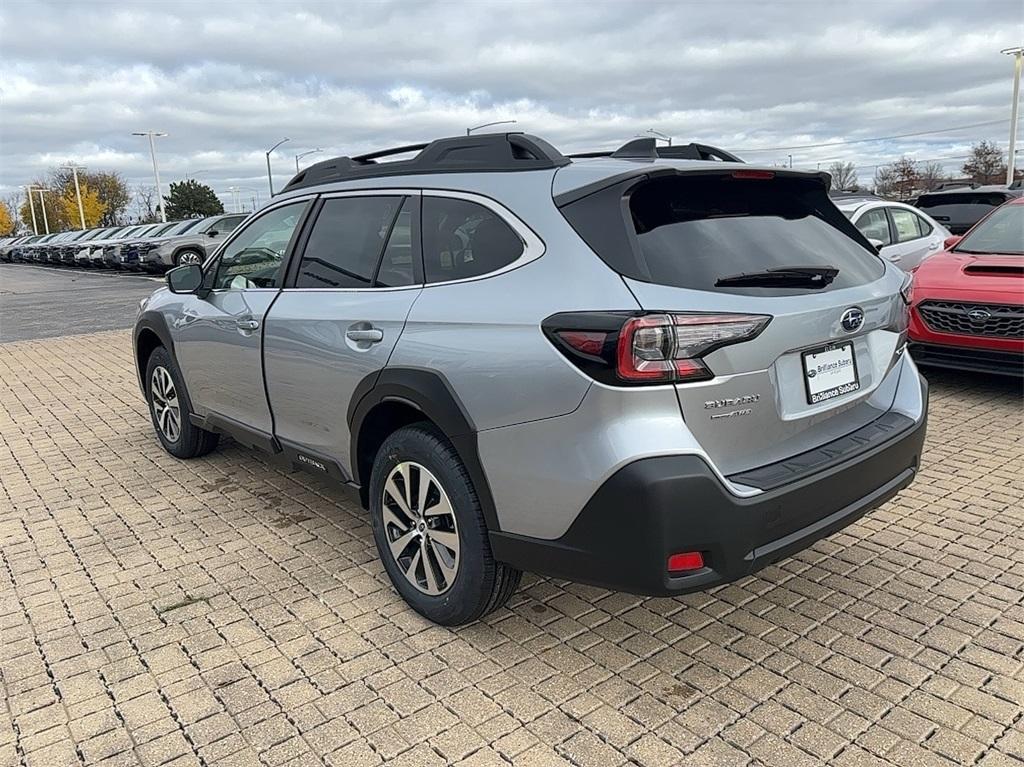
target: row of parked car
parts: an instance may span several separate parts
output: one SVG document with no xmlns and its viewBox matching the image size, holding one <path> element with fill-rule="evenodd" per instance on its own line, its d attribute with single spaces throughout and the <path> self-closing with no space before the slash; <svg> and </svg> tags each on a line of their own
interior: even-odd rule
<svg viewBox="0 0 1024 767">
<path fill-rule="evenodd" d="M 228 214 L 216 216 L 164 223 L 100 228 L 0 239 L 0 261 L 38 263 L 83 267 L 146 271 L 160 273 L 173 267 L 191 263 L 201 264 L 234 229 L 246 218 L 246 214 Z"/>
</svg>

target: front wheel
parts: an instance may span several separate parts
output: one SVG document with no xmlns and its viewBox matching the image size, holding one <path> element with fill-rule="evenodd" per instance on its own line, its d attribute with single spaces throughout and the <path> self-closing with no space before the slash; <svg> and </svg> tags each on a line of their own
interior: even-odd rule
<svg viewBox="0 0 1024 767">
<path fill-rule="evenodd" d="M 152 352 L 147 362 L 145 375 L 146 393 L 152 421 L 158 437 L 165 450 L 176 457 L 186 459 L 202 456 L 213 450 L 218 445 L 219 435 L 197 427 L 190 421 L 191 410 L 177 366 L 168 351 L 162 345 Z"/>
<path fill-rule="evenodd" d="M 175 258 L 175 265 L 178 266 L 193 264 L 202 265 L 204 259 L 202 254 L 196 250 L 188 249 L 180 252 Z"/>
<path fill-rule="evenodd" d="M 422 423 L 401 428 L 387 438 L 375 458 L 370 480 L 370 510 L 375 540 L 382 563 L 397 591 L 413 609 L 437 624 L 452 626 L 474 621 L 505 604 L 520 582 L 521 572 L 493 559 L 480 503 L 468 473 L 451 443 L 430 424 Z"/>
</svg>

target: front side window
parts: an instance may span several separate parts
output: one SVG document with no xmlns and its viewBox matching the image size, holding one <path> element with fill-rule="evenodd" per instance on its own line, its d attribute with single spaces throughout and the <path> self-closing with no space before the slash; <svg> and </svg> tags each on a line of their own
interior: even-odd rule
<svg viewBox="0 0 1024 767">
<path fill-rule="evenodd" d="M 425 196 L 423 200 L 422 217 L 423 252 L 426 282 L 435 283 L 476 277 L 496 271 L 516 261 L 524 251 L 524 242 L 495 212 L 477 203 L 453 198 Z"/>
<path fill-rule="evenodd" d="M 303 201 L 285 205 L 268 212 L 253 222 L 236 238 L 228 244 L 219 259 L 213 285 L 215 289 L 271 288 L 276 286 L 284 256 L 307 203 Z"/>
<path fill-rule="evenodd" d="M 891 244 L 891 240 L 888 222 L 884 209 L 878 208 L 867 211 L 857 222 L 856 226 L 867 239 L 879 241 L 885 246 Z"/>
<path fill-rule="evenodd" d="M 898 242 L 904 242 L 920 238 L 922 234 L 919 227 L 919 219 L 913 212 L 898 208 L 890 208 L 889 211 L 892 219 Z"/>
<path fill-rule="evenodd" d="M 405 199 L 400 196 L 352 196 L 325 200 L 315 222 L 305 247 L 296 278 L 296 288 L 369 288 L 375 284 L 376 272 L 383 253 L 392 236 L 397 214 Z"/>
</svg>

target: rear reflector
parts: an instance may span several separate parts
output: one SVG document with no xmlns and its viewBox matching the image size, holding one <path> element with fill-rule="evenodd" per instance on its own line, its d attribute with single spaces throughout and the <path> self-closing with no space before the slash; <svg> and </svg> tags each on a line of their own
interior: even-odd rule
<svg viewBox="0 0 1024 767">
<path fill-rule="evenodd" d="M 762 180 L 769 180 L 774 178 L 776 174 L 772 171 L 760 170 L 738 170 L 731 174 L 732 178 L 739 179 Z"/>
<path fill-rule="evenodd" d="M 680 572 L 697 570 L 704 567 L 704 560 L 701 552 L 690 552 L 678 553 L 671 555 L 668 559 L 668 564 L 667 568 L 669 572 Z"/>
</svg>

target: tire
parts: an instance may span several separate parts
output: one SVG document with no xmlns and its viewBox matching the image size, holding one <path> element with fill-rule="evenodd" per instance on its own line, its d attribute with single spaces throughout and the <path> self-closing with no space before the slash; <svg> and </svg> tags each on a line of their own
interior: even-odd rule
<svg viewBox="0 0 1024 767">
<path fill-rule="evenodd" d="M 414 610 L 439 625 L 452 626 L 473 622 L 504 605 L 519 585 L 522 572 L 494 560 L 479 500 L 467 471 L 451 443 L 430 423 L 418 423 L 398 429 L 385 440 L 374 460 L 370 483 L 370 509 L 372 527 L 380 559 L 396 590 Z M 424 479 L 433 484 L 423 505 L 430 513 L 418 514 L 420 488 Z M 403 497 L 412 515 L 407 518 L 396 496 Z M 455 552 L 444 544 L 438 545 L 441 540 L 458 543 Z M 429 559 L 434 581 L 429 581 L 425 563 Z M 450 568 L 454 561 L 454 574 L 446 577 L 445 564 Z M 399 549 L 399 556 L 393 553 L 392 546 Z M 406 544 L 400 540 L 411 535 Z M 407 573 L 418 582 L 415 586 Z"/>
<path fill-rule="evenodd" d="M 205 258 L 203 254 L 197 250 L 189 248 L 181 251 L 175 255 L 174 262 L 174 266 L 180 266 L 189 263 L 195 263 L 200 265 L 204 262 Z"/>
<path fill-rule="evenodd" d="M 161 443 L 166 451 L 177 458 L 190 459 L 206 455 L 216 447 L 219 441 L 219 435 L 197 427 L 190 422 L 191 408 L 189 399 L 176 364 L 167 350 L 160 345 L 151 353 L 147 362 L 145 376 L 146 396 L 154 428 Z M 169 428 L 176 420 L 176 428 Z"/>
</svg>

